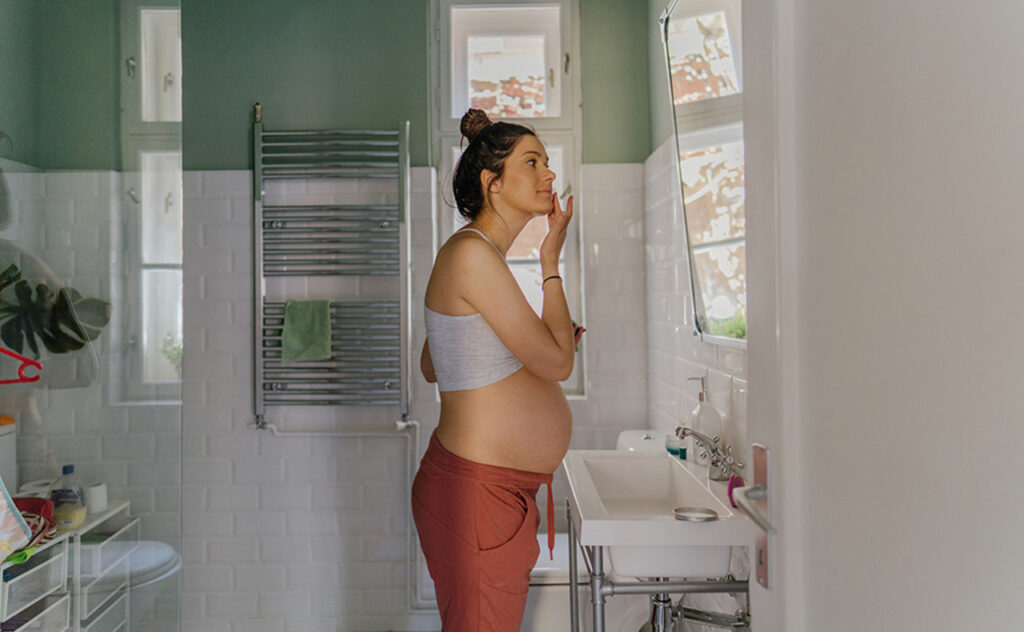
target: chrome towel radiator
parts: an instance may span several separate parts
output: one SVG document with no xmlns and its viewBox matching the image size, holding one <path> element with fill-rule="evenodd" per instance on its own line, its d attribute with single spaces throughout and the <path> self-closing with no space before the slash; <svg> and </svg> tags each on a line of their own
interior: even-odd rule
<svg viewBox="0 0 1024 632">
<path fill-rule="evenodd" d="M 263 128 L 261 105 L 254 105 L 253 141 L 254 383 L 255 426 L 267 428 L 267 406 L 398 406 L 401 420 L 408 420 L 410 305 L 409 260 L 409 121 L 404 121 L 392 130 L 316 130 L 270 131 Z M 285 363 L 281 358 L 285 297 L 267 297 L 268 277 L 343 277 L 398 277 L 398 295 L 386 300 L 346 300 L 341 297 L 316 297 L 330 299 L 331 331 L 331 357 L 323 361 Z M 295 205 L 268 203 L 267 189 L 276 179 L 308 183 L 333 179 L 367 179 L 392 181 L 395 189 L 388 191 L 395 204 L 336 203 Z"/>
</svg>

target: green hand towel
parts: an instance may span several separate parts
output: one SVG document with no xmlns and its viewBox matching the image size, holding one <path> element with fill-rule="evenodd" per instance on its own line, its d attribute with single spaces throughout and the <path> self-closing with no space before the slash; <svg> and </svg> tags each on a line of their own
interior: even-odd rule
<svg viewBox="0 0 1024 632">
<path fill-rule="evenodd" d="M 312 361 L 325 360 L 331 358 L 331 338 L 330 307 L 329 301 L 323 300 L 300 301 L 288 300 L 285 305 L 285 312 L 282 336 L 282 361 L 287 362 Z"/>
</svg>

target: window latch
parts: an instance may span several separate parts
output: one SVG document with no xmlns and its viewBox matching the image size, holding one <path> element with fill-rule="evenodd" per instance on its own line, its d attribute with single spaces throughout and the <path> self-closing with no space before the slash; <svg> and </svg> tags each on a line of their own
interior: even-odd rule
<svg viewBox="0 0 1024 632">
<path fill-rule="evenodd" d="M 564 74 L 568 74 L 570 67 L 570 57 L 569 53 L 564 53 L 564 59 L 563 70 Z"/>
<path fill-rule="evenodd" d="M 126 61 L 126 66 L 127 76 L 130 78 L 134 78 L 136 73 L 136 62 L 134 57 L 129 57 Z"/>
</svg>

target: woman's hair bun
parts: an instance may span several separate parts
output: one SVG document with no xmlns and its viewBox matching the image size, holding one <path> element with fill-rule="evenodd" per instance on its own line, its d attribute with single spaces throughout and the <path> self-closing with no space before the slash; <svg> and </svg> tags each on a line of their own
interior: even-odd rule
<svg viewBox="0 0 1024 632">
<path fill-rule="evenodd" d="M 470 144 L 482 130 L 492 124 L 492 122 L 484 111 L 474 108 L 470 108 L 463 116 L 460 123 L 460 131 Z"/>
</svg>

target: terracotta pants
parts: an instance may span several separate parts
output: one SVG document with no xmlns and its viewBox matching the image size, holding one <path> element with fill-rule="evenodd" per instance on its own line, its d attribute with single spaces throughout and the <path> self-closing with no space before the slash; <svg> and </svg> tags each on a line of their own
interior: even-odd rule
<svg viewBox="0 0 1024 632">
<path fill-rule="evenodd" d="M 482 464 L 464 459 L 447 451 L 433 435 L 412 486 L 412 512 L 428 568 L 434 583 L 444 632 L 518 632 L 523 618 L 530 574 L 540 552 L 536 537 L 539 518 L 535 497 L 541 484 L 548 485 L 548 521 L 549 547 L 553 546 L 553 509 L 550 489 L 551 475 Z"/>
</svg>

